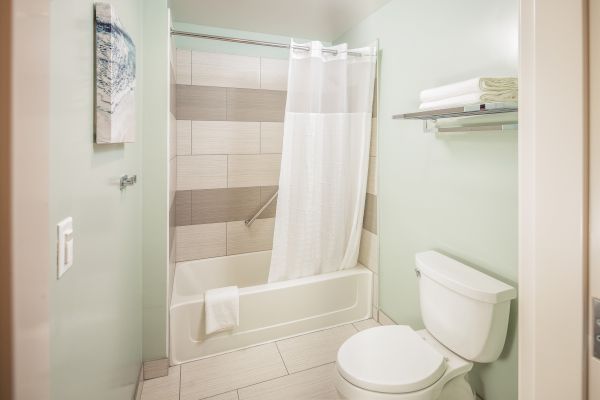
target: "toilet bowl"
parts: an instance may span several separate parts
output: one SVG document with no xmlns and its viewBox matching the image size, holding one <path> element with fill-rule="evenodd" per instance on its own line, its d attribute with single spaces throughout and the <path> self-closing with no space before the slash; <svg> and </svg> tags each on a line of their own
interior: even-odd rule
<svg viewBox="0 0 600 400">
<path fill-rule="evenodd" d="M 416 269 L 420 292 L 420 307 L 425 329 L 417 331 L 406 325 L 381 326 L 362 331 L 347 339 L 338 351 L 337 360 L 336 388 L 343 398 L 361 400 L 475 400 L 475 395 L 466 379 L 475 362 L 487 363 L 496 361 L 503 348 L 507 331 L 510 302 L 516 295 L 516 290 L 508 285 L 440 253 L 428 251 L 416 255 Z"/>
<path fill-rule="evenodd" d="M 346 399 L 385 400 L 474 400 L 474 395 L 465 377 L 474 364 L 463 359 L 444 347 L 425 330 L 414 331 L 410 326 L 393 325 L 372 328 L 359 332 L 346 341 L 339 349 L 337 360 L 336 386 L 339 393 Z"/>
</svg>

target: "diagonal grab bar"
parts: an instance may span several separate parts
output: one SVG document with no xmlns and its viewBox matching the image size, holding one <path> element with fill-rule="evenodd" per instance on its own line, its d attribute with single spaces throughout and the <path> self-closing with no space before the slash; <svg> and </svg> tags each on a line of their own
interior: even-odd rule
<svg viewBox="0 0 600 400">
<path fill-rule="evenodd" d="M 274 201 L 278 194 L 278 189 L 261 208 L 250 218 L 246 220 L 245 221 L 245 226 L 250 227 L 254 222 L 264 211 L 270 204 Z"/>
</svg>

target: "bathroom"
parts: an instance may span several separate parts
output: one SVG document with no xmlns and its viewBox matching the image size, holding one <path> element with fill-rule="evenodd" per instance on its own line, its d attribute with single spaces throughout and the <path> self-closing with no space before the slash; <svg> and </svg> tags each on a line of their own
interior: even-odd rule
<svg viewBox="0 0 600 400">
<path fill-rule="evenodd" d="M 39 251 L 24 251 L 21 268 L 3 294 L 15 307 L 11 318 L 26 331 L 5 342 L 26 362 L 11 366 L 1 399 L 196 400 L 292 399 L 462 400 L 600 399 L 600 343 L 594 357 L 594 318 L 600 321 L 600 290 L 594 201 L 600 192 L 592 177 L 600 170 L 599 123 L 590 111 L 600 96 L 593 67 L 600 59 L 599 1 L 463 0 L 335 0 L 299 2 L 288 0 L 107 0 L 102 2 L 59 0 L 12 0 L 3 14 L 14 31 L 11 51 L 14 99 L 13 118 L 32 136 L 14 135 L 11 156 L 15 182 L 33 183 L 14 192 L 12 206 L 21 210 L 7 234 L 15 237 L 13 254 L 20 254 L 17 243 L 35 243 Z M 26 107 L 40 111 L 27 120 Z"/>
</svg>

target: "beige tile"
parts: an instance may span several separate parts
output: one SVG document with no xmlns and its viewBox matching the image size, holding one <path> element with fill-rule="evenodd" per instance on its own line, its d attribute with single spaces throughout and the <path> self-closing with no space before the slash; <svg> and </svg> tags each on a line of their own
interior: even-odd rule
<svg viewBox="0 0 600 400">
<path fill-rule="evenodd" d="M 370 156 L 372 157 L 376 157 L 377 155 L 377 148 L 378 138 L 377 129 L 378 123 L 377 118 L 372 118 L 371 132 L 370 149 Z"/>
<path fill-rule="evenodd" d="M 161 359 L 149 361 L 143 363 L 144 379 L 148 380 L 149 379 L 153 379 L 159 377 L 167 376 L 169 369 L 169 363 L 168 359 L 164 358 L 165 359 Z"/>
<path fill-rule="evenodd" d="M 378 191 L 377 176 L 377 161 L 376 157 L 369 157 L 368 176 L 367 188 L 367 192 L 376 196 Z"/>
<path fill-rule="evenodd" d="M 278 189 L 278 186 L 269 186 L 265 187 L 261 187 L 260 192 L 260 206 L 266 203 L 273 195 Z M 258 218 L 271 218 L 275 217 L 276 211 L 277 201 L 276 197 L 272 202 L 262 213 Z"/>
<path fill-rule="evenodd" d="M 177 120 L 177 155 L 191 155 L 191 142 L 192 126 L 190 120 Z"/>
<path fill-rule="evenodd" d="M 378 308 L 377 308 L 373 306 L 372 309 L 372 317 L 374 320 L 378 320 L 379 316 L 379 312 Z"/>
<path fill-rule="evenodd" d="M 372 117 L 377 117 L 378 107 L 378 88 L 377 79 L 375 80 L 373 98 L 372 113 Z"/>
<path fill-rule="evenodd" d="M 367 267 L 375 273 L 378 273 L 378 265 L 379 261 L 378 258 L 379 250 L 378 235 L 374 234 L 370 232 L 363 228 L 362 232 L 360 245 L 359 252 L 359 262 L 363 265 Z"/>
<path fill-rule="evenodd" d="M 239 390 L 239 396 L 240 400 L 306 400 L 312 399 L 326 400 L 341 399 L 335 388 L 335 364 L 332 363 L 311 369 L 244 388 Z"/>
<path fill-rule="evenodd" d="M 177 191 L 175 197 L 175 226 L 184 226 L 192 224 L 192 191 Z"/>
<path fill-rule="evenodd" d="M 209 224 L 181 226 L 176 227 L 176 262 L 222 256 L 226 255 L 226 223 L 218 223 L 216 224 Z"/>
<path fill-rule="evenodd" d="M 287 90 L 288 70 L 289 63 L 287 59 L 279 59 L 261 58 L 261 83 L 260 87 L 263 89 L 278 90 Z"/>
<path fill-rule="evenodd" d="M 174 114 L 170 112 L 169 117 L 169 159 L 174 158 L 177 154 L 177 121 Z"/>
<path fill-rule="evenodd" d="M 353 324 L 358 331 L 360 331 L 374 327 L 381 326 L 378 322 L 373 319 L 368 319 L 362 321 L 356 322 Z"/>
<path fill-rule="evenodd" d="M 260 122 L 218 121 L 192 121 L 192 154 L 256 154 L 260 152 Z"/>
<path fill-rule="evenodd" d="M 260 207 L 260 187 L 248 187 L 246 188 L 233 188 L 201 190 L 193 191 L 191 197 L 191 224 L 199 224 L 238 221 L 247 219 L 252 214 Z"/>
<path fill-rule="evenodd" d="M 207 189 L 227 187 L 227 155 L 198 155 L 194 156 L 177 156 L 177 190 Z"/>
<path fill-rule="evenodd" d="M 169 367 L 168 375 L 163 377 L 143 381 L 141 400 L 179 400 L 180 367 L 181 366 Z"/>
<path fill-rule="evenodd" d="M 382 311 L 380 309 L 379 312 L 379 317 L 378 319 L 380 324 L 383 325 L 396 325 L 396 323 Z"/>
<path fill-rule="evenodd" d="M 268 250 L 272 248 L 273 235 L 274 229 L 274 217 L 267 219 L 258 219 L 248 228 L 243 221 L 227 222 L 227 254 L 229 255 Z"/>
<path fill-rule="evenodd" d="M 191 70 L 192 72 L 191 63 L 191 54 L 192 54 L 190 49 L 177 49 L 176 54 L 177 59 L 176 62 L 176 80 L 177 84 L 184 85 L 191 85 Z"/>
<path fill-rule="evenodd" d="M 169 109 L 171 114 L 175 115 L 176 113 L 176 87 L 177 87 L 174 68 L 171 64 L 169 70 L 170 70 L 169 89 L 170 93 L 169 94 Z"/>
<path fill-rule="evenodd" d="M 182 120 L 226 120 L 227 104 L 226 98 L 227 92 L 226 88 L 201 86 L 183 85 L 177 85 L 176 93 L 177 101 L 177 119 Z"/>
<path fill-rule="evenodd" d="M 227 186 L 231 187 L 270 186 L 278 184 L 281 159 L 281 155 L 277 154 L 258 154 L 256 155 L 230 155 L 228 158 L 228 179 Z"/>
<path fill-rule="evenodd" d="M 365 205 L 365 208 L 363 224 L 363 228 L 373 233 L 377 234 L 377 197 L 371 194 L 367 193 Z"/>
<path fill-rule="evenodd" d="M 227 88 L 227 120 L 234 121 L 282 122 L 284 118 L 285 108 L 286 92 L 280 91 L 247 89 Z"/>
<path fill-rule="evenodd" d="M 284 128 L 284 124 L 281 122 L 261 122 L 260 153 L 282 153 L 282 147 Z"/>
<path fill-rule="evenodd" d="M 218 395 L 209 397 L 204 400 L 237 400 L 239 399 L 237 391 L 232 391 L 230 392 L 225 393 Z"/>
<path fill-rule="evenodd" d="M 243 387 L 286 375 L 286 370 L 275 344 L 271 343 L 204 359 L 182 365 L 181 372 L 181 400 L 197 400 L 234 390 Z"/>
<path fill-rule="evenodd" d="M 337 356 L 337 352 L 342 343 L 351 336 L 357 332 L 352 324 L 342 326 L 300 336 L 276 342 L 289 373 L 293 373 L 303 370 L 335 361 Z"/>
<path fill-rule="evenodd" d="M 169 178 L 169 204 L 173 203 L 175 199 L 175 195 L 177 187 L 177 157 L 173 157 L 169 162 L 169 172 L 168 170 Z"/>
<path fill-rule="evenodd" d="M 260 58 L 219 53 L 212 53 L 192 51 L 192 85 L 244 88 L 256 89 L 260 87 Z"/>
</svg>

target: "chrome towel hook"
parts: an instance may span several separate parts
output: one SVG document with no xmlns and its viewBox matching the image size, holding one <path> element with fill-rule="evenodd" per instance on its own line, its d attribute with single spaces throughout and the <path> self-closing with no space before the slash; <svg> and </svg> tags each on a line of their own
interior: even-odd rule
<svg viewBox="0 0 600 400">
<path fill-rule="evenodd" d="M 131 186 L 135 184 L 137 181 L 137 175 L 134 175 L 130 177 L 127 176 L 129 175 L 123 175 L 120 179 L 120 190 L 124 190 L 127 186 Z"/>
</svg>

